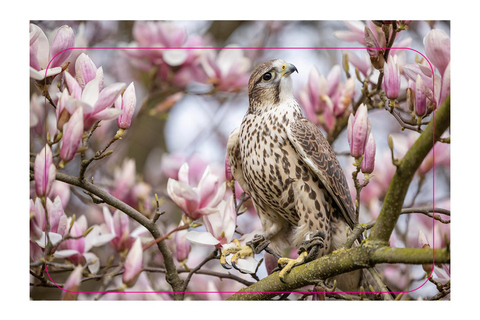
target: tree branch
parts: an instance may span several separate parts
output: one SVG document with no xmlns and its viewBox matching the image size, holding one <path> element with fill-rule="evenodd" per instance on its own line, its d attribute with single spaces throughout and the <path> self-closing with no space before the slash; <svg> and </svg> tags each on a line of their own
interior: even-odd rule
<svg viewBox="0 0 480 320">
<path fill-rule="evenodd" d="M 270 299 L 281 293 L 290 292 L 297 288 L 315 283 L 320 279 L 326 279 L 339 274 L 383 263 L 394 263 L 419 264 L 432 263 L 435 257 L 435 263 L 449 263 L 450 259 L 450 253 L 446 248 L 433 250 L 428 248 L 397 248 L 364 246 L 366 245 L 346 250 L 342 249 L 338 250 L 311 262 L 295 267 L 286 277 L 286 283 L 281 282 L 276 272 L 252 285 L 232 295 L 228 300 L 263 300 Z"/>
<path fill-rule="evenodd" d="M 417 171 L 421 164 L 432 148 L 434 143 L 439 140 L 444 131 L 450 126 L 450 98 L 448 97 L 444 102 L 441 107 L 437 109 L 431 121 L 400 162 L 387 192 L 382 208 L 374 226 L 371 231 L 369 241 L 380 242 L 384 245 L 388 245 L 391 234 L 401 213 L 402 208 L 407 191 L 416 171 Z"/>
</svg>

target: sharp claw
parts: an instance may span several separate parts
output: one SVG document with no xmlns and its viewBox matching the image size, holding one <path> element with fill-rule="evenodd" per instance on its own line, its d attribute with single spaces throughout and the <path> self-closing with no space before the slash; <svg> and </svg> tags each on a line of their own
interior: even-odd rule
<svg viewBox="0 0 480 320">
<path fill-rule="evenodd" d="M 221 266 L 226 269 L 228 270 L 232 268 L 232 266 L 231 266 L 227 263 L 221 263 Z"/>
</svg>

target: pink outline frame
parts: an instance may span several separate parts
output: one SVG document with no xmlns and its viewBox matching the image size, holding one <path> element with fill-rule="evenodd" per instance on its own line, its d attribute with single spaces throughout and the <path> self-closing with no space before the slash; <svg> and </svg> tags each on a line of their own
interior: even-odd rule
<svg viewBox="0 0 480 320">
<path fill-rule="evenodd" d="M 51 58 L 45 70 L 45 76 L 52 61 L 60 54 L 66 51 L 79 49 L 84 50 L 96 50 L 100 49 L 105 50 L 159 50 L 157 49 L 206 50 L 238 49 L 245 50 L 263 50 L 267 49 L 274 50 L 283 49 L 292 50 L 305 50 L 309 49 L 318 50 L 365 50 L 366 47 L 357 46 L 355 47 L 210 47 L 201 46 L 197 47 L 75 47 L 64 49 Z M 53 281 L 48 271 L 46 260 L 46 251 L 45 253 L 45 269 L 51 281 L 60 289 L 66 292 L 75 293 L 166 293 L 178 293 L 173 291 L 82 291 L 70 291 L 60 287 Z M 433 212 L 432 224 L 433 236 L 433 240 L 432 249 L 435 249 L 434 245 L 435 241 L 435 176 L 434 172 L 435 166 L 435 139 L 433 134 L 432 141 L 433 145 L 432 149 L 433 167 L 433 196 L 432 200 Z M 375 49 L 384 50 L 388 49 L 407 50 L 413 51 L 422 56 L 428 63 L 432 72 L 433 87 L 432 92 L 433 97 L 435 97 L 435 72 L 433 66 L 424 54 L 414 49 L 406 47 L 377 47 L 369 49 Z M 433 273 L 435 265 L 434 250 L 433 255 L 432 269 L 428 277 L 425 282 L 415 289 L 407 291 L 395 291 L 390 293 L 409 293 L 418 290 L 426 284 Z M 234 294 L 239 291 L 186 291 L 183 293 L 229 293 Z M 276 291 L 262 292 L 244 291 L 241 293 L 287 293 L 293 291 Z M 46 110 L 47 100 L 46 96 L 47 84 L 47 76 L 44 80 L 45 86 L 45 122 L 47 113 Z M 433 132 L 435 132 L 435 113 L 433 112 L 432 116 Z M 382 291 L 376 292 L 365 291 L 365 293 L 386 293 Z M 46 136 L 46 124 L 45 127 L 45 146 L 47 145 Z M 344 292 L 347 293 L 362 293 L 358 291 Z M 436 107 L 435 99 L 433 99 L 434 111 Z M 311 293 L 310 291 L 306 292 L 295 291 L 298 293 Z M 317 291 L 314 293 L 327 293 L 324 291 Z M 45 192 L 47 182 L 45 179 L 44 186 Z M 46 152 L 45 154 L 45 173 L 46 171 Z M 47 210 L 45 207 L 45 217 L 47 214 Z M 45 248 L 47 239 L 45 236 Z M 45 193 L 45 198 L 48 196 Z"/>
</svg>

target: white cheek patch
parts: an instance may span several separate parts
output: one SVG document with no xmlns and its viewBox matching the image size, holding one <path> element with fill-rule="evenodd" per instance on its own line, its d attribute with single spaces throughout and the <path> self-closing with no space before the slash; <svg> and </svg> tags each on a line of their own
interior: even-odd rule
<svg viewBox="0 0 480 320">
<path fill-rule="evenodd" d="M 280 84 L 280 93 L 279 97 L 280 99 L 280 103 L 284 102 L 293 98 L 293 90 L 292 81 L 290 77 L 285 77 L 287 78 L 282 78 Z"/>
</svg>

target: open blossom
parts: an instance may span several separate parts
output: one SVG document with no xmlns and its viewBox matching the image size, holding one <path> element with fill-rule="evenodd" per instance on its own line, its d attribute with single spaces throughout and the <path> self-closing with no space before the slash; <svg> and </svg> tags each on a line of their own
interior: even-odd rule
<svg viewBox="0 0 480 320">
<path fill-rule="evenodd" d="M 348 121 L 347 132 L 347 136 L 350 147 L 350 152 L 352 156 L 356 158 L 360 157 L 364 154 L 365 150 L 366 143 L 369 136 L 371 124 L 368 118 L 368 110 L 365 104 L 362 104 L 356 111 L 355 117 L 351 114 Z"/>
<path fill-rule="evenodd" d="M 136 104 L 136 99 L 135 88 L 133 82 L 126 88 L 123 94 L 119 96 L 115 102 L 115 108 L 124 112 L 117 117 L 117 123 L 119 128 L 123 129 L 127 129 L 130 127 L 133 115 L 134 115 Z"/>
<path fill-rule="evenodd" d="M 135 40 L 134 46 L 139 47 L 159 48 L 152 50 L 128 50 L 124 53 L 133 59 L 132 63 L 147 71 L 153 66 L 158 67 L 158 77 L 163 81 L 171 81 L 176 85 L 184 87 L 192 81 L 203 82 L 206 80 L 206 74 L 202 67 L 200 57 L 206 51 L 195 49 L 182 49 L 182 47 L 198 47 L 204 45 L 202 37 L 194 36 L 188 36 L 184 28 L 173 22 L 168 22 L 136 21 L 133 27 L 133 36 Z M 172 78 L 172 68 L 176 68 Z"/>
<path fill-rule="evenodd" d="M 305 86 L 304 90 L 300 92 L 299 99 L 307 117 L 316 124 L 321 124 L 327 132 L 331 131 L 334 127 L 336 118 L 342 115 L 351 102 L 355 94 L 355 81 L 353 78 L 349 79 L 342 84 L 340 80 L 340 75 L 341 71 L 340 66 L 335 65 L 326 77 L 320 74 L 316 68 L 312 68 L 309 74 L 308 82 Z"/>
<path fill-rule="evenodd" d="M 122 278 L 123 283 L 128 287 L 132 287 L 136 282 L 139 276 L 142 271 L 143 265 L 143 250 L 141 240 L 140 238 L 137 238 L 128 253 L 126 258 L 125 265 L 125 269 Z"/>
<path fill-rule="evenodd" d="M 192 231 L 187 234 L 186 238 L 193 243 L 206 246 L 213 245 L 220 246 L 228 243 L 232 240 L 236 226 L 236 219 L 237 217 L 233 203 L 233 197 L 229 197 L 228 200 L 222 200 L 218 206 L 218 212 L 208 215 L 203 216 L 203 220 L 207 232 L 202 232 Z"/>
<path fill-rule="evenodd" d="M 69 57 L 72 51 L 70 50 L 65 50 L 73 47 L 75 39 L 73 31 L 70 27 L 65 25 L 60 27 L 57 31 L 51 46 L 44 32 L 39 27 L 34 24 L 30 24 L 30 77 L 36 80 L 42 80 L 46 77 L 54 76 L 62 72 L 62 65 Z M 45 70 L 48 68 L 47 73 Z"/>
<path fill-rule="evenodd" d="M 235 91 L 247 86 L 251 64 L 250 58 L 245 57 L 243 51 L 239 49 L 230 49 L 227 47 L 219 52 L 215 57 L 212 50 L 203 55 L 202 65 L 205 70 L 208 77 L 208 81 L 214 85 L 219 90 L 230 91 Z"/>
<path fill-rule="evenodd" d="M 178 175 L 178 180 L 169 179 L 167 185 L 167 192 L 171 199 L 183 210 L 186 215 L 195 220 L 198 219 L 204 215 L 214 213 L 218 211 L 217 206 L 222 200 L 224 197 L 226 186 L 225 182 L 219 185 L 219 177 L 211 173 L 210 166 L 206 168 L 202 177 L 196 187 L 190 185 L 188 176 L 189 168 L 188 164 L 184 163 L 180 169 Z"/>
<path fill-rule="evenodd" d="M 69 120 L 63 127 L 63 133 L 62 142 L 60 150 L 60 156 L 63 161 L 67 162 L 73 159 L 81 142 L 84 129 L 83 116 L 83 109 L 80 105 L 71 116 Z"/>
<path fill-rule="evenodd" d="M 105 224 L 106 229 L 104 233 L 114 235 L 110 242 L 112 246 L 117 252 L 121 252 L 126 249 L 130 249 L 136 238 L 146 230 L 144 226 L 140 226 L 134 230 L 131 230 L 130 225 L 130 220 L 128 216 L 124 213 L 119 210 L 116 210 L 113 215 L 112 215 L 107 207 L 103 207 L 103 213 Z"/>
<path fill-rule="evenodd" d="M 65 258 L 76 265 L 82 265 L 87 262 L 88 268 L 94 274 L 100 269 L 100 262 L 98 257 L 93 253 L 89 251 L 94 247 L 102 246 L 110 241 L 115 237 L 111 234 L 102 234 L 99 226 L 94 225 L 89 233 L 85 236 L 85 232 L 87 231 L 87 222 L 86 217 L 83 215 L 74 221 L 69 235 L 79 239 L 70 239 L 66 240 L 59 245 L 59 249 L 53 254 L 57 258 Z M 69 227 L 72 223 L 72 218 L 69 218 L 67 224 Z"/>
<path fill-rule="evenodd" d="M 80 86 L 76 82 L 70 75 L 70 80 L 66 82 L 70 92 L 75 98 L 67 101 L 66 106 L 67 110 L 72 113 L 76 109 L 81 106 L 83 109 L 84 121 L 84 129 L 89 130 L 95 122 L 102 120 L 110 120 L 116 118 L 123 112 L 112 107 L 117 98 L 125 88 L 125 83 L 115 83 L 108 86 L 99 91 L 100 86 L 99 79 L 95 78 L 87 83 L 81 94 L 80 99 L 74 96 L 78 94 Z M 72 85 L 68 85 L 69 81 Z M 68 79 L 67 73 L 66 76 Z"/>
<path fill-rule="evenodd" d="M 47 196 L 50 192 L 53 182 L 55 181 L 56 169 L 55 165 L 53 163 L 53 155 L 50 148 L 47 144 L 37 156 L 35 160 L 34 169 L 35 189 L 37 196 L 42 197 Z"/>
</svg>

